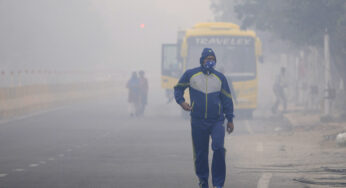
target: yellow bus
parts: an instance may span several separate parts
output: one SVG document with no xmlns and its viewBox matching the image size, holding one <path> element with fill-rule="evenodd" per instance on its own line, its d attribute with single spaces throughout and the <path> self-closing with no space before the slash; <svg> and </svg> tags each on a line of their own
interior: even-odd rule
<svg viewBox="0 0 346 188">
<path fill-rule="evenodd" d="M 258 84 L 257 67 L 258 62 L 262 61 L 261 42 L 254 31 L 240 29 L 238 25 L 231 23 L 215 22 L 209 23 L 201 23 L 197 24 L 191 28 L 183 31 L 178 31 L 177 44 L 162 44 L 162 51 L 161 74 L 162 72 L 161 85 L 166 91 L 169 101 L 173 100 L 173 88 L 184 71 L 194 67 L 199 66 L 199 59 L 203 48 L 207 47 L 213 49 L 216 55 L 217 62 L 216 69 L 224 74 L 233 85 L 234 90 L 232 94 L 235 106 L 235 115 L 241 114 L 251 118 L 253 112 L 257 107 Z M 185 97 L 188 101 L 188 95 L 185 91 Z"/>
</svg>

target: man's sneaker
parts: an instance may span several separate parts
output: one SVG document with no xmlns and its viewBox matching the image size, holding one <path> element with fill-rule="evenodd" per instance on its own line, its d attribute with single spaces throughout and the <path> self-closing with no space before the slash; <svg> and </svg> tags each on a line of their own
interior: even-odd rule
<svg viewBox="0 0 346 188">
<path fill-rule="evenodd" d="M 222 188 L 222 186 L 216 186 L 213 188 Z"/>
</svg>

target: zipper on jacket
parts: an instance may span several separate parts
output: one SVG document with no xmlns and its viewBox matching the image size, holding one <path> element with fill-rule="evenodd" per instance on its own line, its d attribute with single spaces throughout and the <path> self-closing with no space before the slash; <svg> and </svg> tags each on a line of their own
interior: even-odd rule
<svg viewBox="0 0 346 188">
<path fill-rule="evenodd" d="M 221 104 L 219 102 L 219 116 L 221 112 Z"/>
<path fill-rule="evenodd" d="M 192 101 L 192 106 L 191 104 L 192 108 L 191 112 L 193 112 L 194 106 L 194 101 Z"/>
<path fill-rule="evenodd" d="M 205 119 L 207 119 L 207 111 L 208 105 L 207 107 L 208 101 L 208 97 L 207 99 L 208 93 L 208 77 L 206 74 L 206 98 L 205 113 Z"/>
</svg>

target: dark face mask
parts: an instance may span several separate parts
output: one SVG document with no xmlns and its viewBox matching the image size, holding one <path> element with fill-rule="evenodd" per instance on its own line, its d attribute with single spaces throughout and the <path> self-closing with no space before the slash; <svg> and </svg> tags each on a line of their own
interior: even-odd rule
<svg viewBox="0 0 346 188">
<path fill-rule="evenodd" d="M 208 61 L 202 66 L 208 71 L 211 71 L 216 64 L 216 61 L 212 60 Z"/>
</svg>

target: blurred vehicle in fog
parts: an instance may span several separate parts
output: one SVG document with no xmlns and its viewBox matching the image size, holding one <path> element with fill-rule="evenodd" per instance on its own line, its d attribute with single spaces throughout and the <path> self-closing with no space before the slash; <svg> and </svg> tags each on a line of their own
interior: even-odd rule
<svg viewBox="0 0 346 188">
<path fill-rule="evenodd" d="M 262 60 L 261 42 L 254 31 L 240 29 L 238 25 L 231 23 L 215 22 L 209 23 L 200 23 L 187 30 L 178 32 L 177 44 L 162 44 L 162 65 L 161 69 L 162 81 L 162 87 L 166 89 L 168 100 L 171 101 L 172 94 L 174 85 L 178 82 L 178 79 L 184 71 L 195 66 L 199 63 L 200 52 L 206 47 L 214 49 L 215 53 L 218 58 L 218 64 L 216 68 L 223 67 L 225 76 L 229 77 L 233 82 L 235 93 L 237 97 L 237 103 L 235 106 L 236 114 L 244 115 L 248 117 L 252 117 L 252 113 L 257 107 L 258 84 L 257 67 L 257 63 Z M 189 100 L 187 91 L 184 97 Z"/>
</svg>

